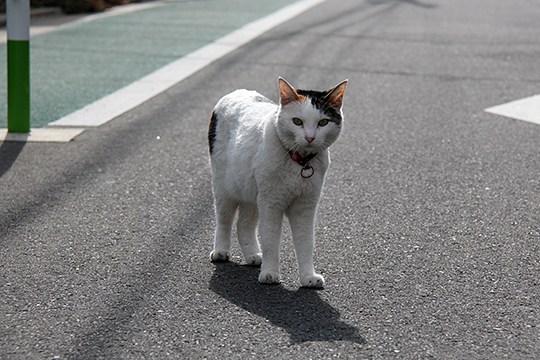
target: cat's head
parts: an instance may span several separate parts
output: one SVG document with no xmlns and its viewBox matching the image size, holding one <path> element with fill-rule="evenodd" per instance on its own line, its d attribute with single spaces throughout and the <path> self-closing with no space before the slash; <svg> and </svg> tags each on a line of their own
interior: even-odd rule
<svg viewBox="0 0 540 360">
<path fill-rule="evenodd" d="M 277 128 L 280 139 L 287 150 L 300 152 L 304 155 L 310 153 L 315 153 L 325 150 L 336 140 L 341 130 L 343 118 L 342 109 L 343 96 L 347 83 L 346 79 L 331 89 L 326 91 L 298 90 L 292 87 L 287 81 L 280 77 L 278 81 L 280 96 L 280 104 L 277 121 Z"/>
</svg>

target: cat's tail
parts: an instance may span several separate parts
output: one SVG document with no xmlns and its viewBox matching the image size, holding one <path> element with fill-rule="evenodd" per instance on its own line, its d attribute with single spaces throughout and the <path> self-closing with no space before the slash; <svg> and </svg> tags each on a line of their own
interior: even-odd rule
<svg viewBox="0 0 540 360">
<path fill-rule="evenodd" d="M 216 138 L 216 134 L 217 126 L 218 119 L 215 111 L 214 111 L 211 116 L 209 124 L 208 134 L 209 148 L 210 154 L 212 155 Z"/>
</svg>

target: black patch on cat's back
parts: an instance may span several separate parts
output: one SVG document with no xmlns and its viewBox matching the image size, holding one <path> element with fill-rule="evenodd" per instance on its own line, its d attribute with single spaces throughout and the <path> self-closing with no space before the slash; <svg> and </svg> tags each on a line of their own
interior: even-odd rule
<svg viewBox="0 0 540 360">
<path fill-rule="evenodd" d="M 342 117 L 340 111 L 329 104 L 327 100 L 327 96 L 331 93 L 327 91 L 303 90 L 297 89 L 296 92 L 300 95 L 307 97 L 310 99 L 313 106 L 321 111 L 328 116 L 328 120 L 337 124 L 340 125 L 342 121 Z"/>
<path fill-rule="evenodd" d="M 210 154 L 212 154 L 216 136 L 217 124 L 218 120 L 217 116 L 215 112 L 213 112 L 210 121 L 209 125 L 208 134 L 209 148 Z"/>
</svg>

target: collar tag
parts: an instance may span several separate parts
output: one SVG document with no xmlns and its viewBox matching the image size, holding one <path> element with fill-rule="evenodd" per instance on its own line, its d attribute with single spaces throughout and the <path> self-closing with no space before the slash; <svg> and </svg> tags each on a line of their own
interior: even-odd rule
<svg viewBox="0 0 540 360">
<path fill-rule="evenodd" d="M 307 155 L 306 157 L 303 157 L 300 153 L 292 151 L 289 151 L 289 154 L 292 160 L 299 164 L 302 168 L 301 173 L 302 178 L 306 179 L 311 177 L 314 173 L 314 169 L 310 164 L 309 166 L 309 161 L 314 158 L 317 154 L 316 153 Z"/>
<path fill-rule="evenodd" d="M 302 178 L 310 178 L 314 173 L 314 169 L 308 164 L 307 164 L 302 168 L 301 173 Z"/>
</svg>

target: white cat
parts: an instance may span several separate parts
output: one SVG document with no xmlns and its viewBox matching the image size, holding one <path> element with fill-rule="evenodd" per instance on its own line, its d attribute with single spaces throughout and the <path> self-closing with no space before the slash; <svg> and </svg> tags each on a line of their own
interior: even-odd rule
<svg viewBox="0 0 540 360">
<path fill-rule="evenodd" d="M 329 161 L 328 147 L 337 139 L 343 124 L 342 101 L 347 79 L 328 91 L 295 90 L 285 79 L 278 78 L 280 101 L 279 106 L 255 91 L 237 90 L 223 97 L 214 109 L 210 123 L 208 136 L 210 149 L 217 226 L 211 260 L 217 262 L 229 260 L 233 221 L 238 209 L 237 232 L 240 246 L 247 264 L 261 267 L 259 283 L 280 283 L 279 258 L 283 214 L 289 217 L 298 265 L 301 285 L 307 287 L 324 287 L 324 278 L 315 272 L 313 261 L 315 214 Z M 257 222 L 259 226 L 260 247 L 256 235 Z"/>
</svg>

